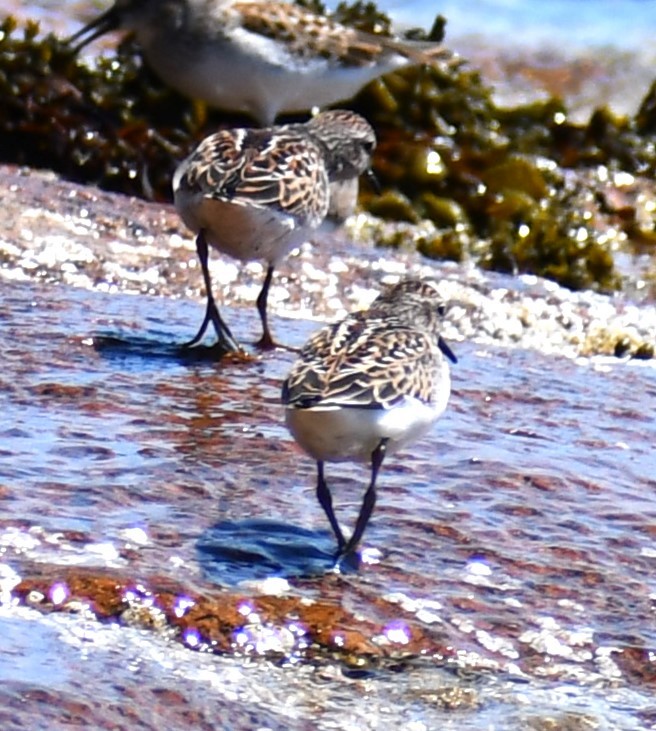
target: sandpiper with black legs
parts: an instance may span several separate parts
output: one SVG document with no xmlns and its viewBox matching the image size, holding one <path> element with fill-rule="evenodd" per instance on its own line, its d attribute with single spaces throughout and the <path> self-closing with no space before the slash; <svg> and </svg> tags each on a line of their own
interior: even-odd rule
<svg viewBox="0 0 656 731">
<path fill-rule="evenodd" d="M 200 342 L 209 324 L 213 324 L 220 343 L 229 351 L 238 349 L 237 342 L 220 315 L 213 296 L 208 261 L 208 246 L 241 261 L 263 260 L 267 267 L 264 283 L 256 302 L 264 331 L 258 345 L 266 349 L 275 345 L 267 319 L 267 296 L 276 264 L 303 241 L 323 222 L 329 210 L 331 185 L 356 178 L 368 169 L 376 141 L 374 131 L 364 118 L 350 111 L 334 110 L 321 113 L 307 122 L 260 129 L 239 128 L 221 131 L 207 137 L 177 169 L 173 179 L 175 205 L 186 225 L 197 234 L 197 249 L 207 294 L 206 314 L 198 333 L 187 345 L 192 346 Z"/>
<path fill-rule="evenodd" d="M 355 554 L 375 505 L 377 478 L 385 458 L 421 438 L 445 410 L 450 394 L 450 374 L 448 360 L 456 362 L 455 356 L 440 334 L 445 307 L 437 288 L 430 281 L 408 278 L 382 292 L 367 311 L 355 313 L 317 332 L 304 347 L 283 386 L 282 395 L 288 428 L 298 443 L 318 464 L 317 496 L 335 534 L 340 558 Z M 370 479 L 353 533 L 346 539 L 337 521 L 324 472 L 325 463 L 351 460 L 370 463 Z"/>
</svg>

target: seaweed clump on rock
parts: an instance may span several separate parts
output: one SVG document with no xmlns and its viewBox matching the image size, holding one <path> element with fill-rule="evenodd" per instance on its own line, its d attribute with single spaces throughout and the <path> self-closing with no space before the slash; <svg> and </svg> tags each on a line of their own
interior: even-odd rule
<svg viewBox="0 0 656 731">
<path fill-rule="evenodd" d="M 381 140 L 375 158 L 376 173 L 387 191 L 381 196 L 365 195 L 366 208 L 378 216 L 415 223 L 430 218 L 435 228 L 419 235 L 416 243 L 424 255 L 459 260 L 470 257 L 486 268 L 507 272 L 530 272 L 552 279 L 572 289 L 591 288 L 609 292 L 621 284 L 612 259 L 615 242 L 608 237 L 608 226 L 600 219 L 595 182 L 589 174 L 592 164 L 621 167 L 627 158 L 635 163 L 634 149 L 640 148 L 638 136 L 622 140 L 622 123 L 610 115 L 600 144 L 591 140 L 591 130 L 598 124 L 594 116 L 587 130 L 566 124 L 566 110 L 557 99 L 511 110 L 499 110 L 492 100 L 491 89 L 483 84 L 477 71 L 462 66 L 456 69 L 411 67 L 387 76 L 366 88 L 355 101 L 354 108 L 370 117 Z M 573 162 L 586 172 L 581 175 L 567 166 Z M 563 124 L 568 128 L 568 146 L 563 145 Z M 622 143 L 615 149 L 608 143 L 609 137 Z"/>
<path fill-rule="evenodd" d="M 74 57 L 67 46 L 51 34 L 40 39 L 38 24 L 30 22 L 21 30 L 14 19 L 8 16 L 0 24 L 0 156 L 3 162 L 52 169 L 77 182 L 94 183 L 105 189 L 143 196 L 169 198 L 171 170 L 190 145 L 193 128 L 193 109 L 188 102 L 164 87 L 144 65 L 135 45 L 130 42 L 119 45 L 115 57 L 98 57 L 93 67 Z"/>
</svg>

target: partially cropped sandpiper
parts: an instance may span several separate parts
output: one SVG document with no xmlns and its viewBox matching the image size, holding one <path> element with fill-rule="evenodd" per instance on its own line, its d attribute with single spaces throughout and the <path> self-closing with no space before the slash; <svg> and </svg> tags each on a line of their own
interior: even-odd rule
<svg viewBox="0 0 656 731">
<path fill-rule="evenodd" d="M 286 408 L 286 423 L 298 444 L 318 463 L 317 497 L 327 516 L 338 543 L 338 557 L 346 557 L 355 553 L 374 508 L 378 473 L 384 458 L 421 437 L 445 410 L 450 394 L 450 375 L 447 359 L 455 363 L 456 358 L 440 334 L 444 303 L 435 286 L 428 281 L 408 278 L 387 289 L 373 302 L 369 310 L 349 315 L 343 320 L 320 330 L 306 343 L 283 386 L 281 399 Z M 371 477 L 353 533 L 347 541 L 334 514 L 331 495 L 324 476 L 324 462 L 351 461 L 371 462 Z"/>
<path fill-rule="evenodd" d="M 107 32 L 118 29 L 134 32 L 147 61 L 164 82 L 184 95 L 222 109 L 246 113 L 262 125 L 272 125 L 280 113 L 294 113 L 327 106 L 352 97 L 367 83 L 383 74 L 405 65 L 434 63 L 450 55 L 441 45 L 431 42 L 405 41 L 361 32 L 291 3 L 247 0 L 117 0 L 111 8 L 72 36 L 68 42 L 76 51 Z"/>
<path fill-rule="evenodd" d="M 308 122 L 261 129 L 235 129 L 221 131 L 206 138 L 176 170 L 173 181 L 175 205 L 186 225 L 197 234 L 197 248 L 207 294 L 206 315 L 198 333 L 187 345 L 192 346 L 200 342 L 209 323 L 213 324 L 220 342 L 226 350 L 238 350 L 237 342 L 220 315 L 213 296 L 208 265 L 208 245 L 240 261 L 263 260 L 268 264 L 265 280 L 256 302 L 264 330 L 258 345 L 265 348 L 274 346 L 267 319 L 267 297 L 275 265 L 322 223 L 329 209 L 331 183 L 349 182 L 368 169 L 376 140 L 373 130 L 365 119 L 351 111 L 334 110 L 321 113 Z"/>
</svg>

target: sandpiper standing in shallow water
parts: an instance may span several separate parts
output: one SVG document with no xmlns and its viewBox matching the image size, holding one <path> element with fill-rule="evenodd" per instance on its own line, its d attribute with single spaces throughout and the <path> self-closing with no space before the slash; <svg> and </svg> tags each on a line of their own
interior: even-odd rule
<svg viewBox="0 0 656 731">
<path fill-rule="evenodd" d="M 282 396 L 288 428 L 300 446 L 318 462 L 317 497 L 327 516 L 338 543 L 338 558 L 354 555 L 375 505 L 377 476 L 384 458 L 416 440 L 426 432 L 445 409 L 450 395 L 450 375 L 447 359 L 455 363 L 456 358 L 439 333 L 445 306 L 436 288 L 430 282 L 417 279 L 404 279 L 381 294 L 367 311 L 349 315 L 344 320 L 319 330 L 306 344 L 283 385 Z M 351 460 L 371 463 L 371 477 L 353 533 L 347 541 L 334 514 L 331 495 L 324 476 L 324 463 Z"/>
<path fill-rule="evenodd" d="M 376 140 L 373 130 L 365 119 L 351 111 L 334 110 L 318 114 L 308 122 L 261 129 L 235 129 L 221 131 L 206 138 L 176 170 L 173 181 L 175 205 L 186 225 L 197 234 L 197 248 L 207 294 L 206 315 L 198 333 L 187 345 L 192 346 L 200 342 L 209 323 L 213 324 L 220 342 L 226 350 L 237 350 L 238 345 L 220 315 L 213 296 L 208 265 L 208 245 L 241 261 L 263 260 L 268 264 L 265 279 L 256 303 L 264 331 L 258 345 L 265 348 L 274 346 L 267 319 L 267 296 L 275 265 L 322 223 L 328 211 L 330 199 L 329 184 L 352 180 L 368 169 Z"/>
<path fill-rule="evenodd" d="M 68 41 L 76 51 L 107 32 L 118 29 L 134 32 L 147 61 L 163 81 L 184 95 L 222 109 L 247 113 L 262 125 L 272 125 L 280 113 L 294 113 L 327 106 L 354 96 L 364 85 L 383 74 L 405 65 L 433 63 L 450 56 L 441 45 L 431 42 L 405 41 L 362 32 L 290 3 L 260 0 L 117 0 L 109 10 L 74 34 Z"/>
</svg>

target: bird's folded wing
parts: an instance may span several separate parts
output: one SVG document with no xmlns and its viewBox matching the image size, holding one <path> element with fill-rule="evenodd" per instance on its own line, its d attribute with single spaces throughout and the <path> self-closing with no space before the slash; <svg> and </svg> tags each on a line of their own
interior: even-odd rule
<svg viewBox="0 0 656 731">
<path fill-rule="evenodd" d="M 434 367 L 435 349 L 427 334 L 407 327 L 383 322 L 372 323 L 354 318 L 350 318 L 343 323 L 321 331 L 309 342 L 294 367 L 283 387 L 283 403 L 301 408 L 329 407 L 387 408 L 409 396 L 426 400 L 430 398 L 430 376 Z"/>
<path fill-rule="evenodd" d="M 287 133 L 284 137 L 273 135 L 267 130 L 240 130 L 239 134 L 220 132 L 203 141 L 190 161 L 181 184 L 199 190 L 209 197 L 237 204 L 266 207 L 303 218 L 325 215 L 328 203 L 328 186 L 325 166 L 320 150 L 306 138 Z"/>
</svg>

